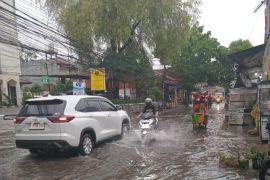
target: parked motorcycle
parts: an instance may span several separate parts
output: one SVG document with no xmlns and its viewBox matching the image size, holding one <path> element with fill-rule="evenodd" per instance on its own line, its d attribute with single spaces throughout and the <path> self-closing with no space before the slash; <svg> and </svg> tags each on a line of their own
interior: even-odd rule
<svg viewBox="0 0 270 180">
<path fill-rule="evenodd" d="M 153 139 L 152 134 L 155 129 L 157 129 L 158 120 L 155 118 L 153 113 L 151 112 L 147 112 L 142 115 L 142 118 L 139 123 L 140 133 L 141 131 L 141 137 L 143 142 L 151 141 Z"/>
</svg>

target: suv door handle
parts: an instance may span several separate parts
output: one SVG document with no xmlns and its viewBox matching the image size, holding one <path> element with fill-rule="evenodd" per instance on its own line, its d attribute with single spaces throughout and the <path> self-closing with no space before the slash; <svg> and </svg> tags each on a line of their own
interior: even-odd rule
<svg viewBox="0 0 270 180">
<path fill-rule="evenodd" d="M 109 112 L 108 117 L 112 117 L 113 116 L 111 112 L 110 114 Z"/>
</svg>

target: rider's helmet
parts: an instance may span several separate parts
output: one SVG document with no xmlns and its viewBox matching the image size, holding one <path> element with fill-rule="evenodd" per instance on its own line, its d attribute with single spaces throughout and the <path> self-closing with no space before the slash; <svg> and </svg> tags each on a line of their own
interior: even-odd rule
<svg viewBox="0 0 270 180">
<path fill-rule="evenodd" d="M 148 106 L 152 104 L 152 99 L 150 98 L 146 98 L 145 101 L 145 105 L 147 105 Z"/>
</svg>

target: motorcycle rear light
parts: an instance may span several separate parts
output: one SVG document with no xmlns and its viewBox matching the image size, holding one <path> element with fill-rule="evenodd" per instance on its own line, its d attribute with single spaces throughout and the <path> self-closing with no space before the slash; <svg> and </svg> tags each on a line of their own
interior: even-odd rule
<svg viewBox="0 0 270 180">
<path fill-rule="evenodd" d="M 19 117 L 15 117 L 13 120 L 13 121 L 15 124 L 19 124 L 23 122 L 25 118 Z"/>
<path fill-rule="evenodd" d="M 49 120 L 53 123 L 64 123 L 69 122 L 75 118 L 74 116 L 68 115 L 61 115 L 63 116 L 53 117 L 48 117 L 48 121 Z"/>
</svg>

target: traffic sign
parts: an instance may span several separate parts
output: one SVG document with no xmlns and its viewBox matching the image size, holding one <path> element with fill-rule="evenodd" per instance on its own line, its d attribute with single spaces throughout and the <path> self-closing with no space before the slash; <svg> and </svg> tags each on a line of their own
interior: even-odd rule
<svg viewBox="0 0 270 180">
<path fill-rule="evenodd" d="M 42 76 L 42 83 L 45 84 L 49 84 L 49 78 L 46 74 L 46 76 Z"/>
</svg>

